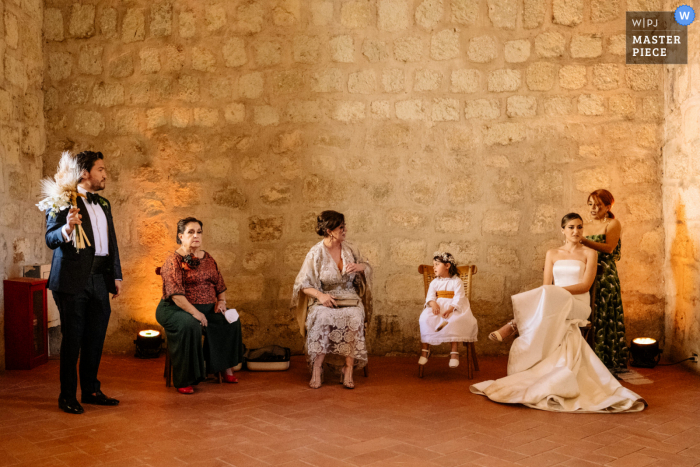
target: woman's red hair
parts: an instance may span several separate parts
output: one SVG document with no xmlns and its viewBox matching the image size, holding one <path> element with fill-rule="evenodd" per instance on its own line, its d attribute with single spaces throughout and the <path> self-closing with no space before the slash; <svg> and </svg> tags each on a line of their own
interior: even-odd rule
<svg viewBox="0 0 700 467">
<path fill-rule="evenodd" d="M 599 201 L 605 205 L 609 210 L 606 215 L 609 218 L 614 219 L 615 217 L 613 213 L 610 210 L 614 204 L 615 201 L 613 196 L 608 190 L 602 189 L 598 189 L 589 194 L 588 201 L 590 201 L 592 197 L 595 201 Z"/>
</svg>

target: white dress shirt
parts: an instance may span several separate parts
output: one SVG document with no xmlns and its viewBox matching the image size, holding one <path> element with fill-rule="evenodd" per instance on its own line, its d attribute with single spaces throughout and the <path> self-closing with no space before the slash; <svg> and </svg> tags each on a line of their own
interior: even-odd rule
<svg viewBox="0 0 700 467">
<path fill-rule="evenodd" d="M 93 204 L 84 199 L 84 204 L 86 208 L 91 224 L 94 238 L 95 256 L 108 256 L 109 252 L 108 227 L 106 216 L 102 207 L 97 204 Z M 70 236 L 67 234 L 69 227 L 67 223 L 62 230 L 63 237 L 66 242 L 70 241 Z M 83 187 L 79 186 L 77 191 L 82 194 L 88 193 Z"/>
</svg>

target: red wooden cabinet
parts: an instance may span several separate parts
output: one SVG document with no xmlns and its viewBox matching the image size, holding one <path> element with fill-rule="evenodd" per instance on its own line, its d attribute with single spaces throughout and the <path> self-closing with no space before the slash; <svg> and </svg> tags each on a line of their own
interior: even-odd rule
<svg viewBox="0 0 700 467">
<path fill-rule="evenodd" d="M 5 360 L 6 370 L 22 370 L 31 369 L 48 361 L 47 299 L 47 279 L 25 278 L 4 280 L 4 311 Z"/>
</svg>

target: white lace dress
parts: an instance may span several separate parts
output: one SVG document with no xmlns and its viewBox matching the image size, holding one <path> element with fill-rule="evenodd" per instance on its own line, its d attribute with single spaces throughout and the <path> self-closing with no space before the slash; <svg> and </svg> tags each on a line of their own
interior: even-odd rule
<svg viewBox="0 0 700 467">
<path fill-rule="evenodd" d="M 425 303 L 425 307 L 419 319 L 421 342 L 433 345 L 437 345 L 448 342 L 477 342 L 478 327 L 477 322 L 471 311 L 469 301 L 465 294 L 463 282 L 458 275 L 451 278 L 435 278 L 430 284 Z M 444 320 L 441 316 L 433 314 L 432 308 L 427 304 L 431 301 L 436 301 L 442 314 L 453 306 L 454 311 L 447 320 L 448 324 L 439 331 L 435 330 Z M 438 298 L 437 292 L 453 292 L 453 298 Z"/>
<path fill-rule="evenodd" d="M 353 357 L 355 368 L 363 368 L 367 362 L 367 354 L 364 327 L 366 307 L 371 308 L 371 285 L 372 269 L 356 248 L 344 242 L 341 247 L 341 255 L 343 262 L 343 268 L 341 272 L 322 241 L 311 248 L 295 281 L 291 306 L 296 309 L 301 332 L 306 338 L 307 361 L 311 366 L 318 355 L 326 354 L 324 362 L 335 367 L 344 366 L 346 357 Z M 315 298 L 309 297 L 302 291 L 307 288 L 312 288 L 339 298 L 350 298 L 361 299 L 359 306 L 353 307 L 331 308 L 321 305 Z M 351 263 L 365 264 L 364 274 L 347 273 L 346 268 Z"/>
</svg>

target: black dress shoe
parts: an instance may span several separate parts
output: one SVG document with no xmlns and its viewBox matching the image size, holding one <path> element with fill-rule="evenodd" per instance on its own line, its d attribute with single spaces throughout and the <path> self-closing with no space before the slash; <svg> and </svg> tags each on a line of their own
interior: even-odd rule
<svg viewBox="0 0 700 467">
<path fill-rule="evenodd" d="M 81 402 L 86 404 L 90 404 L 106 406 L 115 406 L 119 404 L 119 400 L 109 397 L 102 393 L 101 391 L 97 391 L 95 395 L 89 394 L 83 394 L 81 397 Z"/>
<path fill-rule="evenodd" d="M 65 412 L 71 414 L 80 414 L 84 413 L 84 409 L 76 399 L 71 400 L 67 400 L 67 399 L 63 397 L 59 397 L 58 404 L 59 408 Z"/>
</svg>

